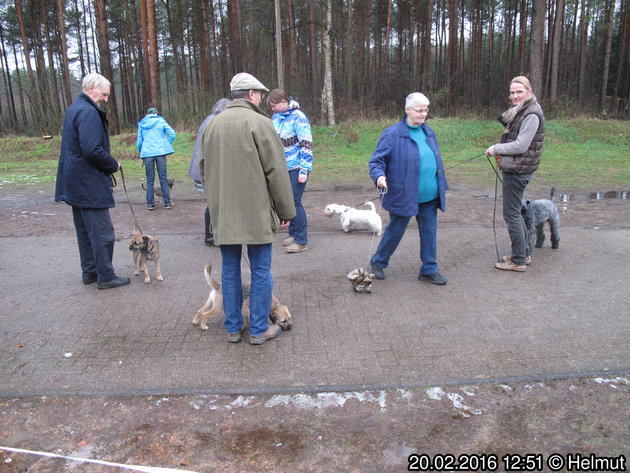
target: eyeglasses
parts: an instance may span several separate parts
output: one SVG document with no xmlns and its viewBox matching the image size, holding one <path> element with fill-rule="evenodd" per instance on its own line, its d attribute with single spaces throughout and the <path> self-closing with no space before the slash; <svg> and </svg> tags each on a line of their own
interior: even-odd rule
<svg viewBox="0 0 630 473">
<path fill-rule="evenodd" d="M 428 108 L 421 109 L 417 109 L 412 107 L 408 107 L 417 113 L 422 114 L 428 114 L 429 112 Z"/>
</svg>

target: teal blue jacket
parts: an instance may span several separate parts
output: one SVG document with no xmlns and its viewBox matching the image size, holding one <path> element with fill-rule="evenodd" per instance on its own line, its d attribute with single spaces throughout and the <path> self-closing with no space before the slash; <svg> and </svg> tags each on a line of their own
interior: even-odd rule
<svg viewBox="0 0 630 473">
<path fill-rule="evenodd" d="M 175 140 L 176 134 L 172 127 L 160 116 L 156 114 L 148 114 L 138 124 L 138 131 L 137 148 L 141 158 L 169 155 L 174 153 L 174 149 L 171 143 Z"/>
</svg>

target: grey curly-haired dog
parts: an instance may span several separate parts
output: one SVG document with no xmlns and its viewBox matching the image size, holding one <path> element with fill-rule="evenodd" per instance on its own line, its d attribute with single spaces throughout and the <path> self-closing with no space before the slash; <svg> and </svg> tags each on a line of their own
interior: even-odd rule
<svg viewBox="0 0 630 473">
<path fill-rule="evenodd" d="M 534 242 L 536 248 L 542 248 L 545 239 L 544 230 L 544 224 L 549 221 L 552 249 L 559 249 L 560 233 L 560 220 L 558 210 L 556 206 L 553 202 L 553 198 L 555 193 L 555 188 L 551 188 L 550 199 L 540 199 L 532 201 L 524 201 L 521 209 L 521 213 L 528 231 L 530 249 L 534 248 Z"/>
</svg>

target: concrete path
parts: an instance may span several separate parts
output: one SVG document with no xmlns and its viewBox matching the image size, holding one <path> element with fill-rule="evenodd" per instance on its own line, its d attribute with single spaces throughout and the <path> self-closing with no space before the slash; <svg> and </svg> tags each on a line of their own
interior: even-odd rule
<svg viewBox="0 0 630 473">
<path fill-rule="evenodd" d="M 133 277 L 130 287 L 103 291 L 81 285 L 76 240 L 66 236 L 4 237 L 0 243 L 0 397 L 72 394 L 276 393 L 306 391 L 356 390 L 470 383 L 494 380 L 532 379 L 630 371 L 630 228 L 563 227 L 561 250 L 535 249 L 534 261 L 525 274 L 494 270 L 495 253 L 491 229 L 452 226 L 439 229 L 440 270 L 450 281 L 442 288 L 417 281 L 418 253 L 417 230 L 410 228 L 386 271 L 386 280 L 376 282 L 372 295 L 352 293 L 345 275 L 353 268 L 366 265 L 372 238 L 368 233 L 311 232 L 308 253 L 286 255 L 278 242 L 274 246 L 275 295 L 293 311 L 294 329 L 261 346 L 226 343 L 222 316 L 210 321 L 207 333 L 190 324 L 194 313 L 208 295 L 202 270 L 208 260 L 220 265 L 219 249 L 204 247 L 200 235 L 160 234 L 164 281 L 146 284 L 131 275 L 131 260 L 126 241 L 117 242 L 115 257 L 117 273 Z M 500 247 L 508 248 L 506 231 L 499 231 Z"/>
</svg>

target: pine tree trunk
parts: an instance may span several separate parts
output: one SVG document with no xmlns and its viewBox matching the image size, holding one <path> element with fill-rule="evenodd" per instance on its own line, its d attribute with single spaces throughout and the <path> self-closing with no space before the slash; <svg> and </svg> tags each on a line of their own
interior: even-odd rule
<svg viewBox="0 0 630 473">
<path fill-rule="evenodd" d="M 57 5 L 59 17 L 59 22 L 61 34 L 60 41 L 61 41 L 60 50 L 62 61 L 62 73 L 66 103 L 69 105 L 72 101 L 72 96 L 70 83 L 69 64 L 67 52 L 66 30 L 63 0 L 57 0 Z"/>
<path fill-rule="evenodd" d="M 111 52 L 109 44 L 109 39 L 106 9 L 106 0 L 94 0 L 95 14 L 95 18 L 97 26 L 97 31 L 96 31 L 99 50 L 99 54 L 101 69 L 101 74 L 109 80 L 112 84 L 110 92 L 110 96 L 107 105 L 110 112 L 108 115 L 109 128 L 110 134 L 115 135 L 119 133 L 119 125 L 115 89 L 113 85 L 114 81 L 114 77 L 111 59 Z"/>
<path fill-rule="evenodd" d="M 322 116 L 329 127 L 335 125 L 335 119 L 333 93 L 332 78 L 332 42 L 330 37 L 332 29 L 332 0 L 327 0 L 327 4 L 326 23 L 324 39 L 324 85 L 322 91 Z"/>
</svg>

